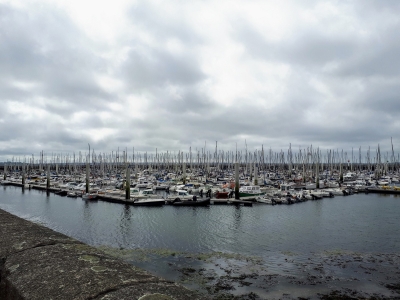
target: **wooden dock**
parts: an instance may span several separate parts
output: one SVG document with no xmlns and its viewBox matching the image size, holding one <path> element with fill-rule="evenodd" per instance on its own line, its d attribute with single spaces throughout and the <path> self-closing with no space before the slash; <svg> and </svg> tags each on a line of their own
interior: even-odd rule
<svg viewBox="0 0 400 300">
<path fill-rule="evenodd" d="M 229 198 L 223 199 L 212 198 L 210 202 L 211 205 L 225 205 L 248 206 L 253 206 L 253 202 L 250 200 L 255 200 L 255 197 L 246 197 L 246 200 L 241 199 L 237 200 L 233 198 Z M 133 199 L 126 200 L 125 197 L 116 195 L 109 195 L 111 194 L 98 194 L 96 200 L 127 205 L 133 205 Z M 59 192 L 64 190 L 59 188 L 51 187 L 47 190 L 46 185 L 41 185 L 29 184 L 29 188 L 32 189 L 40 190 L 54 193 Z M 24 186 L 20 183 L 14 182 L 7 183 L 7 185 L 22 187 Z M 68 189 L 64 191 L 69 191 Z M 166 199 L 166 204 L 168 201 Z"/>
<path fill-rule="evenodd" d="M 252 206 L 254 202 L 241 200 L 231 199 L 220 199 L 212 198 L 211 200 L 211 204 L 216 205 L 229 205 L 246 206 Z"/>
<path fill-rule="evenodd" d="M 391 194 L 400 195 L 400 190 L 393 189 L 379 188 L 368 188 L 364 191 L 367 193 L 374 193 L 387 194 Z"/>
</svg>

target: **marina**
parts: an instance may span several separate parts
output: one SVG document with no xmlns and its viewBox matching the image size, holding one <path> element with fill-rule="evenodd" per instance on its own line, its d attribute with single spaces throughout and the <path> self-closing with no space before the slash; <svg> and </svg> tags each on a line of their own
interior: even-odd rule
<svg viewBox="0 0 400 300">
<path fill-rule="evenodd" d="M 211 164 L 207 173 L 202 167 L 183 168 L 184 164 L 174 165 L 173 170 L 157 166 L 133 165 L 121 164 L 108 173 L 100 174 L 101 166 L 85 164 L 59 167 L 55 165 L 27 166 L 9 164 L 1 175 L 0 208 L 16 215 L 41 224 L 101 249 L 109 254 L 123 259 L 156 275 L 175 281 L 215 299 L 234 297 L 241 299 L 272 299 L 305 297 L 311 299 L 334 295 L 389 298 L 397 295 L 397 285 L 400 279 L 398 268 L 400 261 L 400 227 L 396 220 L 400 205 L 398 197 L 398 175 L 394 165 L 381 168 L 386 174 L 368 170 L 367 164 L 343 171 L 343 181 L 340 175 L 340 164 L 336 170 L 320 169 L 318 174 L 315 163 L 304 172 L 301 164 L 288 171 L 288 166 L 278 164 L 264 170 L 261 164 L 256 172 L 244 164 L 235 168 L 235 164 L 218 166 Z M 243 190 L 252 192 L 235 197 L 236 181 Z M 315 178 L 320 179 L 318 190 Z M 303 180 L 302 174 L 306 174 L 307 180 Z"/>
<path fill-rule="evenodd" d="M 252 206 L 255 202 L 273 205 L 278 204 L 291 204 L 300 203 L 310 200 L 317 200 L 339 196 L 347 196 L 356 193 L 367 193 L 400 194 L 400 187 L 395 186 L 399 181 L 398 175 L 394 173 L 387 175 L 382 179 L 376 178 L 374 173 L 370 172 L 346 173 L 344 176 L 329 174 L 329 179 L 320 180 L 318 189 L 316 183 L 300 183 L 298 178 L 302 174 L 290 175 L 286 172 L 277 173 L 272 178 L 270 171 L 268 175 L 269 179 L 265 181 L 265 173 L 260 176 L 255 174 L 253 179 L 242 170 L 240 177 L 245 180 L 235 179 L 230 171 L 211 172 L 208 177 L 198 176 L 203 170 L 197 170 L 194 175 L 190 174 L 183 177 L 178 174 L 158 172 L 155 176 L 147 169 L 128 178 L 123 176 L 123 169 L 119 174 L 103 177 L 94 174 L 90 177 L 84 175 L 85 173 L 77 175 L 50 173 L 50 166 L 46 175 L 39 171 L 23 174 L 17 167 L 12 174 L 3 172 L 1 184 L 17 186 L 26 189 L 35 189 L 54 193 L 60 196 L 77 197 L 87 200 L 98 200 L 129 205 L 143 205 L 154 206 L 168 204 L 192 206 L 215 204 Z M 236 186 L 240 186 L 236 194 Z M 254 185 L 259 181 L 261 185 Z M 136 177 L 141 178 L 135 182 Z M 221 180 L 217 176 L 223 176 Z M 86 168 L 91 169 L 87 164 Z M 309 179 L 313 179 L 311 174 Z M 175 202 L 184 202 L 179 204 Z"/>
<path fill-rule="evenodd" d="M 287 153 L 282 152 L 265 151 L 263 146 L 257 151 L 226 151 L 218 149 L 216 141 L 215 152 L 209 151 L 204 148 L 175 153 L 168 152 L 143 153 L 125 150 L 108 153 L 97 153 L 89 148 L 88 153 L 68 154 L 47 154 L 43 151 L 38 155 L 27 158 L 14 157 L 10 160 L 0 165 L 2 185 L 11 184 L 28 188 L 41 189 L 66 195 L 129 204 L 134 204 L 135 200 L 146 198 L 164 198 L 166 203 L 176 200 L 190 201 L 210 197 L 210 203 L 250 205 L 255 202 L 267 204 L 292 204 L 329 197 L 349 195 L 360 192 L 397 194 L 400 189 L 395 186 L 399 181 L 399 155 L 395 153 L 392 146 L 392 153 L 381 153 L 379 145 L 375 156 L 369 148 L 363 155 L 360 147 L 358 154 L 335 150 L 326 150 L 325 154 L 318 148 L 307 147 L 296 152 L 289 146 Z"/>
</svg>

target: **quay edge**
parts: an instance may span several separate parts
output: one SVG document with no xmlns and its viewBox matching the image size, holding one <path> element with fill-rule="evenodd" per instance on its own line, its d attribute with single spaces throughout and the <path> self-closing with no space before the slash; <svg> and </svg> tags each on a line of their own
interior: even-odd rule
<svg viewBox="0 0 400 300">
<path fill-rule="evenodd" d="M 205 299 L 200 295 L 181 286 L 171 281 L 154 276 L 147 272 L 110 256 L 99 250 L 86 244 L 45 227 L 17 217 L 0 209 L 0 299 L 6 300 L 23 299 L 37 300 L 42 299 L 81 299 L 158 299 L 162 300 Z"/>
</svg>

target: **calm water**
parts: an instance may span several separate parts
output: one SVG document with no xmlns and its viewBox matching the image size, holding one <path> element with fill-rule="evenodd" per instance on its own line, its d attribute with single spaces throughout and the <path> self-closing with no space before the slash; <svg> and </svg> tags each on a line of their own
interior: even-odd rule
<svg viewBox="0 0 400 300">
<path fill-rule="evenodd" d="M 21 217 L 41 224 L 91 245 L 103 245 L 121 248 L 143 248 L 147 249 L 164 248 L 186 252 L 208 252 L 212 251 L 231 252 L 247 255 L 256 255 L 266 258 L 275 253 L 287 251 L 306 254 L 328 250 L 341 250 L 372 253 L 400 253 L 400 224 L 397 219 L 400 212 L 400 197 L 371 194 L 367 195 L 363 194 L 344 197 L 327 198 L 320 201 L 309 201 L 301 204 L 276 206 L 258 205 L 251 207 L 217 206 L 191 208 L 167 206 L 161 207 L 132 207 L 99 201 L 95 202 L 86 202 L 79 198 L 69 198 L 34 190 L 27 190 L 23 192 L 21 188 L 9 186 L 0 186 L 0 208 Z"/>
</svg>

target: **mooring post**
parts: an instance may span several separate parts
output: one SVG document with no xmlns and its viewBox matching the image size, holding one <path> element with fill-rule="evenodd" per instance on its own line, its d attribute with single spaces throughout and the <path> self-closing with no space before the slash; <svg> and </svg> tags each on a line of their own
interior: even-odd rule
<svg viewBox="0 0 400 300">
<path fill-rule="evenodd" d="M 258 185 L 258 169 L 256 163 L 254 163 L 254 185 Z"/>
<path fill-rule="evenodd" d="M 235 199 L 238 200 L 239 200 L 239 164 L 236 160 L 235 165 Z"/>
<path fill-rule="evenodd" d="M 7 174 L 7 164 L 4 164 L 4 178 L 2 179 L 6 180 Z"/>
<path fill-rule="evenodd" d="M 22 188 L 24 188 L 25 182 L 25 165 L 26 164 L 22 163 Z"/>
<path fill-rule="evenodd" d="M 249 169 L 250 183 L 251 184 L 253 174 L 252 171 L 252 165 L 250 161 L 249 163 Z"/>
<path fill-rule="evenodd" d="M 130 164 L 126 163 L 126 190 L 125 199 L 128 200 L 130 199 L 130 172 L 129 165 Z"/>
<path fill-rule="evenodd" d="M 50 187 L 50 166 L 51 165 L 47 164 L 47 178 L 46 187 L 48 191 Z"/>
<path fill-rule="evenodd" d="M 86 159 L 86 193 L 89 193 L 89 183 L 90 167 L 88 157 Z"/>
<path fill-rule="evenodd" d="M 183 162 L 183 184 L 186 184 L 186 162 Z"/>
<path fill-rule="evenodd" d="M 343 181 L 343 175 L 342 162 L 340 162 L 340 166 L 339 177 L 339 182 L 342 183 Z"/>
</svg>

